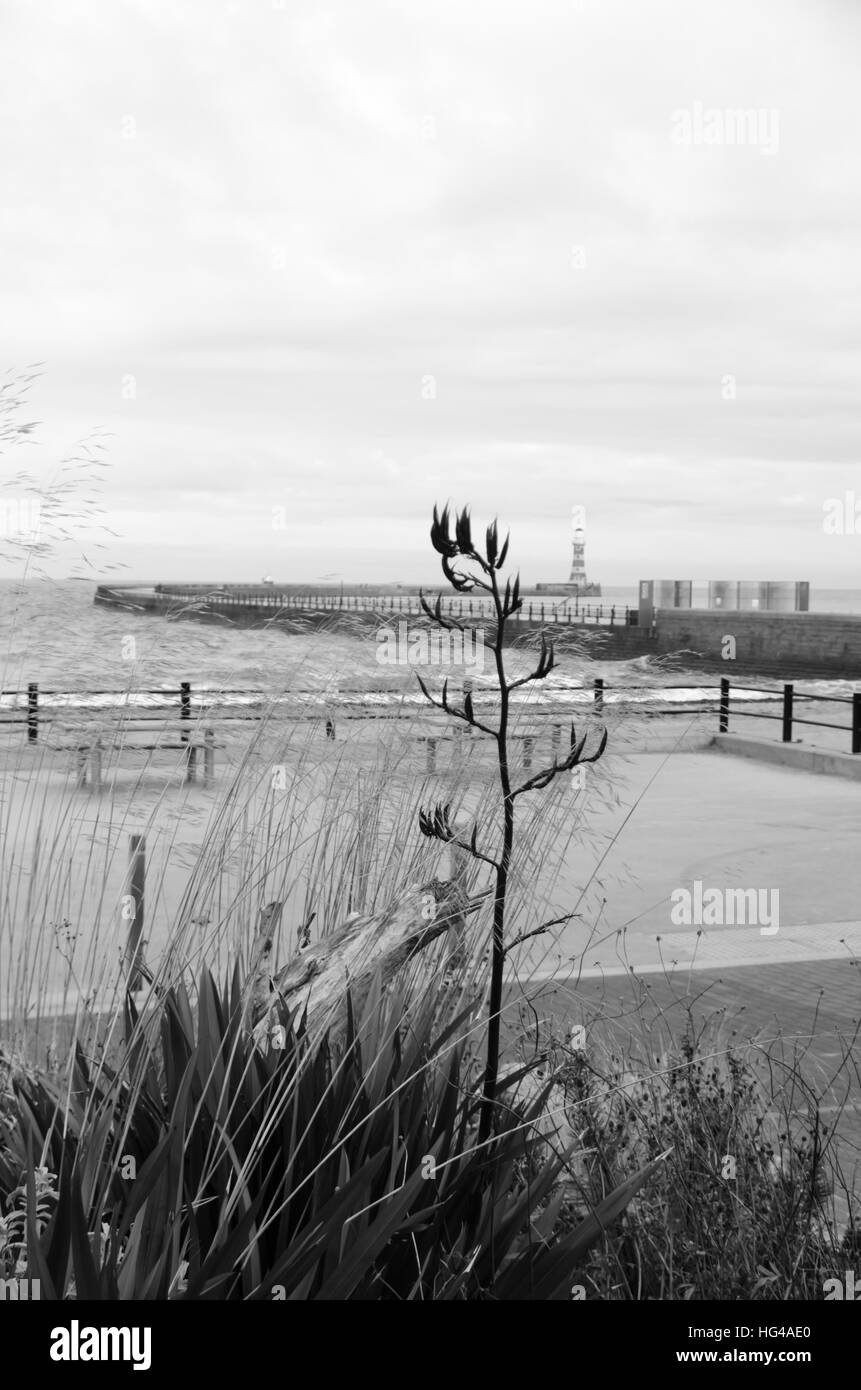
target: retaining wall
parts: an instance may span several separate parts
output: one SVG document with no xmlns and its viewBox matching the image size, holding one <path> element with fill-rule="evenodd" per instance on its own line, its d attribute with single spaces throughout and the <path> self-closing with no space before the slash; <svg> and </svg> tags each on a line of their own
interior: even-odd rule
<svg viewBox="0 0 861 1390">
<path fill-rule="evenodd" d="M 794 673 L 836 675 L 852 678 L 861 676 L 861 615 L 846 614 L 782 613 L 668 609 L 659 609 L 656 614 L 656 650 L 663 655 L 684 650 L 684 665 L 699 663 L 722 669 L 726 675 L 737 669 L 779 673 L 785 680 L 791 680 Z M 722 650 L 726 636 L 735 638 L 735 660 L 723 658 Z"/>
</svg>

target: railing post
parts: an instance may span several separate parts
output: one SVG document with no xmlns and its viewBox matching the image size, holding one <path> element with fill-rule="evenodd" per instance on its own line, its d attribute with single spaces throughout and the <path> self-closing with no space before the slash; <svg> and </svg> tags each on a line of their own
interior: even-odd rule
<svg viewBox="0 0 861 1390">
<path fill-rule="evenodd" d="M 524 769 L 530 769 L 532 765 L 532 760 L 534 745 L 534 737 L 528 735 L 523 738 L 524 754 L 524 761 L 523 763 Z"/>
<path fill-rule="evenodd" d="M 852 753 L 857 754 L 861 753 L 861 692 L 857 691 L 853 693 L 852 702 Z"/>
<path fill-rule="evenodd" d="M 214 731 L 208 728 L 205 733 L 204 758 L 204 784 L 209 787 L 214 779 L 215 746 L 214 739 Z"/>
<path fill-rule="evenodd" d="M 128 967 L 128 992 L 134 993 L 141 988 L 140 958 L 144 916 L 144 901 L 146 866 L 146 841 L 143 835 L 131 834 L 129 848 L 129 892 L 124 900 L 131 908 L 127 941 L 126 956 Z"/>
<path fill-rule="evenodd" d="M 98 738 L 91 748 L 90 753 L 90 774 L 91 790 L 98 792 L 101 790 L 102 780 L 102 747 L 101 742 Z"/>
<path fill-rule="evenodd" d="M 782 741 L 789 744 L 792 740 L 793 702 L 794 688 L 792 683 L 785 683 L 783 695 L 783 712 Z"/>
<path fill-rule="evenodd" d="M 602 713 L 604 705 L 604 680 L 601 678 L 595 678 L 594 683 L 594 704 L 596 713 Z"/>
<path fill-rule="evenodd" d="M 730 699 L 730 682 L 728 678 L 721 678 L 720 685 L 719 728 L 719 732 L 724 733 L 728 731 L 729 723 Z"/>
<path fill-rule="evenodd" d="M 37 742 L 38 728 L 38 683 L 31 681 L 28 685 L 28 703 L 27 724 L 28 742 L 33 743 Z"/>
<path fill-rule="evenodd" d="M 180 742 L 186 747 L 186 782 L 194 782 L 196 777 L 197 755 L 197 746 L 192 740 L 187 726 L 191 718 L 191 696 L 190 683 L 186 681 L 181 683 L 180 691 L 181 695 L 181 708 L 180 712 L 181 726 Z"/>
</svg>

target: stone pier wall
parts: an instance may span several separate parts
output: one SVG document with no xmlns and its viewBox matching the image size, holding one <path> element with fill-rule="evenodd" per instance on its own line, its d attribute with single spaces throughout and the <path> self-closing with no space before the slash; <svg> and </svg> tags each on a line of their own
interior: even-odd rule
<svg viewBox="0 0 861 1390">
<path fill-rule="evenodd" d="M 656 649 L 662 655 L 683 651 L 685 664 L 694 664 L 694 654 L 701 663 L 725 669 L 727 674 L 736 669 L 778 673 L 789 681 L 794 673 L 836 675 L 852 678 L 861 676 L 861 615 L 837 614 L 744 612 L 685 609 L 659 609 L 656 615 Z M 731 637 L 735 643 L 735 659 L 726 659 L 722 652 L 730 646 L 724 640 Z"/>
</svg>

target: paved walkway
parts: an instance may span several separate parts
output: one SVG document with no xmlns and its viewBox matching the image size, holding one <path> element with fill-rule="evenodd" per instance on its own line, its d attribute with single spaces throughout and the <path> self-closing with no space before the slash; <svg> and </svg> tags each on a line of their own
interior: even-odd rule
<svg viewBox="0 0 861 1390">
<path fill-rule="evenodd" d="M 535 982 L 522 991 L 509 987 L 504 1002 L 504 1033 L 507 1055 L 529 1054 L 537 1037 L 569 1038 L 571 1028 L 581 1024 L 599 1056 L 605 1046 L 643 1073 L 665 1066 L 668 1055 L 677 1057 L 680 1041 L 693 1033 L 703 1054 L 733 1052 L 767 1068 L 776 1091 L 784 1087 L 784 1108 L 771 1111 L 776 1121 L 784 1123 L 787 1112 L 793 1117 L 793 1128 L 808 1129 L 815 1097 L 823 1135 L 843 1176 L 834 1192 L 835 1218 L 842 1228 L 861 1199 L 861 1095 L 857 1086 L 861 1060 L 861 959 L 838 958 L 842 935 L 857 946 L 861 940 L 861 928 L 838 923 L 820 948 L 833 950 L 832 958 L 772 959 L 768 969 L 749 969 L 751 962 L 739 963 L 740 948 L 734 947 L 735 961 L 718 968 L 703 955 L 662 973 L 642 967 L 634 972 L 591 969 L 563 980 Z M 812 950 L 809 940 L 788 941 L 782 949 Z M 717 944 L 731 962 L 733 953 L 725 931 Z M 792 1073 L 802 1076 L 807 1086 L 791 1082 Z"/>
<path fill-rule="evenodd" d="M 575 911 L 577 918 L 522 947 L 516 964 L 523 973 L 565 971 L 582 960 L 584 968 L 662 967 L 662 960 L 713 960 L 715 964 L 748 963 L 840 956 L 843 928 L 857 930 L 849 954 L 858 949 L 857 927 L 861 918 L 861 855 L 858 851 L 858 828 L 861 823 L 861 788 L 855 783 L 705 751 L 675 755 L 609 755 L 590 772 L 566 819 L 563 808 L 556 809 L 558 831 L 550 837 L 539 804 L 531 822 L 528 806 L 518 811 L 519 854 L 516 879 L 524 912 L 518 930 L 534 929 L 541 921 Z M 698 882 L 704 891 L 765 893 L 768 906 L 779 895 L 779 932 L 773 937 L 760 937 L 758 928 L 705 926 L 697 947 L 696 931 L 673 922 L 674 894 L 683 889 L 693 894 Z"/>
<path fill-rule="evenodd" d="M 656 936 L 623 932 L 584 951 L 582 962 L 574 965 L 571 978 L 584 979 L 647 974 L 684 975 L 692 970 L 703 971 L 758 965 L 775 965 L 840 959 L 848 964 L 861 962 L 861 922 L 838 922 L 796 926 L 780 926 L 776 934 L 767 936 L 760 928 L 742 926 L 666 932 Z M 566 978 L 569 971 L 541 969 L 532 976 L 533 981 Z"/>
</svg>

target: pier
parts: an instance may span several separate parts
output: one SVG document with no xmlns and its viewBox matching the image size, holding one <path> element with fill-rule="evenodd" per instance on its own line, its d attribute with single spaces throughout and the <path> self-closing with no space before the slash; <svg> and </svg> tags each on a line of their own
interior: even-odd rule
<svg viewBox="0 0 861 1390">
<path fill-rule="evenodd" d="M 511 636 L 532 632 L 581 639 L 589 645 L 589 654 L 608 660 L 627 660 L 647 656 L 675 657 L 685 668 L 777 677 L 782 680 L 811 677 L 861 679 L 861 615 L 721 609 L 659 607 L 647 610 L 525 589 L 522 609 L 507 622 Z M 121 613 L 162 615 L 169 621 L 189 620 L 301 632 L 313 627 L 330 628 L 340 623 L 384 626 L 405 618 L 428 624 L 417 593 L 394 588 L 381 592 L 355 585 L 348 589 L 286 585 L 143 583 L 98 585 L 93 601 L 98 605 Z M 441 597 L 441 613 L 470 629 L 494 622 L 492 604 L 479 594 Z M 429 588 L 425 598 L 433 606 L 438 591 Z"/>
<path fill-rule="evenodd" d="M 413 617 L 426 620 L 417 592 L 367 592 L 304 589 L 299 586 L 174 584 L 98 585 L 94 601 L 103 606 L 164 615 L 174 619 L 225 618 L 237 623 L 257 623 L 269 625 L 280 620 L 320 618 L 327 621 L 337 614 L 363 615 L 370 619 Z M 636 626 L 640 618 L 637 609 L 621 605 L 579 601 L 577 597 L 525 592 L 522 609 L 510 620 L 516 627 L 535 626 L 596 627 Z M 442 614 L 472 626 L 493 619 L 492 603 L 478 594 L 466 597 L 444 597 L 441 602 Z M 436 590 L 424 595 L 433 607 Z"/>
</svg>

